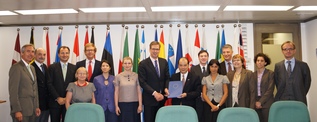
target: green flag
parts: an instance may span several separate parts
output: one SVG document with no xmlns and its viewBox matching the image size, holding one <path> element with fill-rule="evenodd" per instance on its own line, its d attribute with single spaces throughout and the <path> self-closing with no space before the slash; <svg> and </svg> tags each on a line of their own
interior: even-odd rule
<svg viewBox="0 0 317 122">
<path fill-rule="evenodd" d="M 216 51 L 216 55 L 215 59 L 220 60 L 221 56 L 220 42 L 220 35 L 218 30 L 217 39 Z"/>
<path fill-rule="evenodd" d="M 123 58 L 126 57 L 130 56 L 129 55 L 129 51 L 128 38 L 128 31 L 126 31 L 125 39 L 124 44 L 123 54 Z M 122 71 L 124 71 L 124 69 L 122 66 Z M 122 63 L 123 63 L 123 62 L 122 61 Z"/>
<path fill-rule="evenodd" d="M 140 50 L 139 39 L 138 29 L 136 30 L 135 39 L 134 51 L 133 66 L 133 72 L 137 73 L 138 71 L 138 66 L 140 59 L 140 52 L 141 54 Z"/>
</svg>

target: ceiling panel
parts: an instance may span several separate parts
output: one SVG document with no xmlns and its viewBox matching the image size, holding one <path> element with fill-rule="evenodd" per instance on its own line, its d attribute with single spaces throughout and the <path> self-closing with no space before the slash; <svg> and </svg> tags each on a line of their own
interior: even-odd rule
<svg viewBox="0 0 317 122">
<path fill-rule="evenodd" d="M 296 11 L 274 12 L 250 12 L 248 11 L 242 12 L 222 11 L 228 5 L 291 5 L 296 7 L 302 5 L 317 5 L 317 0 L 264 0 L 266 1 L 260 0 L 34 0 L 30 1 L 22 0 L 0 0 L 0 10 L 7 10 L 46 9 L 71 8 L 78 10 L 78 8 L 101 7 L 145 7 L 146 12 L 111 13 L 84 13 L 80 11 L 76 14 L 50 15 L 27 15 L 5 16 L 0 16 L 0 20 L 3 24 L 1 25 L 24 25 L 47 24 L 70 24 L 93 23 L 146 23 L 169 22 L 234 22 L 238 21 L 259 22 L 265 22 L 269 21 L 274 22 L 300 22 L 312 19 L 317 17 L 317 11 Z M 220 10 L 213 12 L 152 12 L 151 7 L 154 6 L 189 6 L 191 5 L 220 5 Z"/>
</svg>

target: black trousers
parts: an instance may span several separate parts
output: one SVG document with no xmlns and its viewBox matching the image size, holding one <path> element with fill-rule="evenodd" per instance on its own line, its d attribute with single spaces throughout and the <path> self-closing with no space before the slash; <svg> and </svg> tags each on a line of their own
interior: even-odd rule
<svg viewBox="0 0 317 122">
<path fill-rule="evenodd" d="M 211 106 L 206 102 L 204 102 L 204 112 L 203 110 L 204 114 L 203 113 L 204 117 L 204 121 L 207 122 L 217 122 L 217 118 L 220 111 L 224 108 L 225 108 L 225 104 L 221 106 L 220 107 L 218 110 L 219 111 L 213 111 L 212 113 L 211 108 Z M 213 104 L 215 105 L 220 104 L 218 103 L 213 100 L 211 101 L 212 103 Z"/>
<path fill-rule="evenodd" d="M 51 122 L 64 122 L 66 112 L 66 108 L 65 105 L 62 105 L 57 108 L 51 108 L 49 109 L 50 111 Z"/>
</svg>

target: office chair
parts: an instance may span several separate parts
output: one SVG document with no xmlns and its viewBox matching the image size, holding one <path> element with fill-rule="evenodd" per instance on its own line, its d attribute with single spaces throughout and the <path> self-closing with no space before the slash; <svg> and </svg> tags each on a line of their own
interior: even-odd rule
<svg viewBox="0 0 317 122">
<path fill-rule="evenodd" d="M 230 108 L 226 108 L 220 111 L 220 113 L 218 115 L 217 122 L 259 122 L 259 118 L 255 110 L 251 109 L 252 108 L 236 107 L 232 107 Z"/>
<path fill-rule="evenodd" d="M 103 109 L 100 105 L 96 104 L 88 103 L 75 103 L 70 106 L 66 112 L 65 121 L 66 122 L 105 122 L 104 110 Z"/>
<path fill-rule="evenodd" d="M 307 107 L 303 102 L 295 101 L 278 101 L 274 103 L 273 103 L 271 107 L 270 106 L 269 117 L 269 122 L 310 122 L 310 118 L 309 113 Z"/>
<path fill-rule="evenodd" d="M 156 115 L 155 122 L 198 122 L 198 119 L 196 111 L 191 107 L 182 105 L 173 105 L 169 106 L 165 106 L 159 109 Z"/>
</svg>

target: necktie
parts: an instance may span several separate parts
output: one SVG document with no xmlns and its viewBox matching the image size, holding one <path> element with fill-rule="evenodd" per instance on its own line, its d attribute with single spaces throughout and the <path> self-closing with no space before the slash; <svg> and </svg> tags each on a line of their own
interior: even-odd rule
<svg viewBox="0 0 317 122">
<path fill-rule="evenodd" d="M 185 85 L 185 77 L 183 73 L 182 76 L 183 88 Z"/>
<path fill-rule="evenodd" d="M 31 76 L 33 81 L 34 81 L 34 76 L 31 70 L 30 65 L 28 65 L 27 68 Z"/>
<path fill-rule="evenodd" d="M 91 66 L 92 61 L 89 61 L 88 70 L 88 80 L 89 82 L 92 75 L 92 64 Z"/>
<path fill-rule="evenodd" d="M 160 77 L 160 72 L 159 72 L 157 60 L 155 60 L 155 69 L 158 76 Z"/>
<path fill-rule="evenodd" d="M 201 67 L 203 68 L 203 76 L 207 76 L 207 73 L 205 67 Z"/>
<path fill-rule="evenodd" d="M 291 74 L 291 61 L 287 61 L 288 64 L 287 71 L 289 77 Z"/>
<path fill-rule="evenodd" d="M 66 77 L 67 67 L 65 63 L 64 62 L 62 69 L 64 81 L 65 81 Z"/>
<path fill-rule="evenodd" d="M 43 73 L 44 75 L 45 73 L 45 71 L 43 63 L 41 66 L 40 66 Z"/>
<path fill-rule="evenodd" d="M 231 64 L 232 63 L 228 62 L 228 72 L 232 71 Z"/>
</svg>

